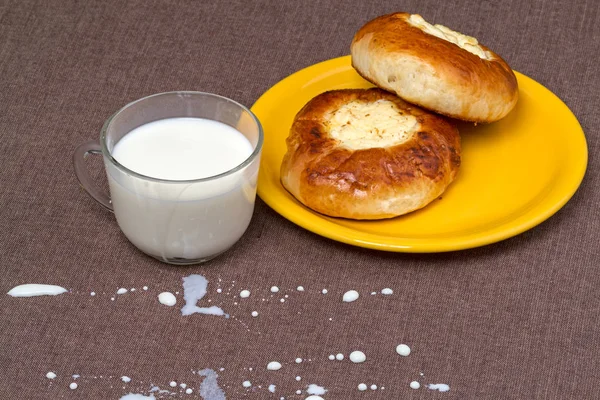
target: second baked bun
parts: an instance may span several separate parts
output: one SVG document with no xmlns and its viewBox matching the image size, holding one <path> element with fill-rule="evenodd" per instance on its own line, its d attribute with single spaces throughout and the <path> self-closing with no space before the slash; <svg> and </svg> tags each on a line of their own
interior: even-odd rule
<svg viewBox="0 0 600 400">
<path fill-rule="evenodd" d="M 296 116 L 287 139 L 287 150 L 281 166 L 281 183 L 297 200 L 317 212 L 331 216 L 355 219 L 380 219 L 398 216 L 423 207 L 440 196 L 455 177 L 460 164 L 460 138 L 456 127 L 444 118 L 407 103 L 395 95 L 380 89 L 347 89 L 326 92 L 315 97 L 304 106 Z"/>
<path fill-rule="evenodd" d="M 395 13 L 373 19 L 358 30 L 353 39 L 351 46 L 352 65 L 363 77 L 381 88 L 394 92 L 405 100 L 441 114 L 467 121 L 482 122 L 494 122 L 506 116 L 514 107 L 518 98 L 518 87 L 515 75 L 505 61 L 474 38 L 458 33 L 440 25 L 431 25 L 417 14 Z"/>
</svg>

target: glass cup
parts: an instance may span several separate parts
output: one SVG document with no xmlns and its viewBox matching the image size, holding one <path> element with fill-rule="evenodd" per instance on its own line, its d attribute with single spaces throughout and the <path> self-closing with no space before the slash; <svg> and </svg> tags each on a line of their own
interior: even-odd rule
<svg viewBox="0 0 600 400">
<path fill-rule="evenodd" d="M 260 122 L 250 110 L 235 101 L 213 94 L 199 92 L 182 91 L 155 94 L 130 103 L 111 116 L 105 123 L 101 131 L 100 142 L 92 141 L 79 145 L 72 156 L 76 175 L 83 188 L 101 205 L 114 212 L 118 225 L 126 237 L 141 251 L 163 262 L 179 265 L 188 265 L 207 261 L 226 251 L 237 242 L 247 229 L 253 214 L 260 158 L 263 141 L 263 131 Z M 242 133 L 251 143 L 253 151 L 247 159 L 232 169 L 215 176 L 191 180 L 173 180 L 159 179 L 143 175 L 127 168 L 114 159 L 112 153 L 115 146 L 127 133 L 140 126 L 154 121 L 178 117 L 204 118 L 227 124 Z M 110 197 L 95 185 L 85 168 L 84 159 L 88 154 L 102 154 L 110 191 Z"/>
</svg>

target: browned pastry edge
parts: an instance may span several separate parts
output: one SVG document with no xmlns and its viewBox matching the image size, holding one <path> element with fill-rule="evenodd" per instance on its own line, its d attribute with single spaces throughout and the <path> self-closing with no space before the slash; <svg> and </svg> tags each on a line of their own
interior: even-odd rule
<svg viewBox="0 0 600 400">
<path fill-rule="evenodd" d="M 407 21 L 411 14 L 406 13 L 395 13 L 378 17 L 368 22 L 357 31 L 351 45 L 352 65 L 362 77 L 379 87 L 397 94 L 405 100 L 440 114 L 467 121 L 482 122 L 494 122 L 506 116 L 514 107 L 518 99 L 518 84 L 513 71 L 503 59 L 485 46 L 481 46 L 490 56 L 490 60 L 484 59 L 450 42 L 427 33 Z"/>
<path fill-rule="evenodd" d="M 398 216 L 423 207 L 438 197 L 455 178 L 460 164 L 460 139 L 457 128 L 443 117 L 433 114 L 406 102 L 381 88 L 335 90 L 320 94 L 307 103 L 296 116 L 287 139 L 287 150 L 281 166 L 281 183 L 295 198 L 308 207 L 324 215 L 356 219 L 380 219 Z M 392 101 L 403 113 L 414 115 L 421 126 L 408 141 L 395 146 L 355 150 L 345 147 L 329 135 L 328 122 L 329 115 L 350 101 L 373 102 L 381 99 Z"/>
</svg>

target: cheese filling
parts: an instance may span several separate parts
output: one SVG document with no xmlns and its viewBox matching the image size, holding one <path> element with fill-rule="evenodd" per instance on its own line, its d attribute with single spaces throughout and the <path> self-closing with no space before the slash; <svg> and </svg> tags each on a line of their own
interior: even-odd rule
<svg viewBox="0 0 600 400">
<path fill-rule="evenodd" d="M 490 60 L 491 58 L 490 54 L 483 49 L 479 44 L 477 39 L 473 37 L 459 33 L 439 24 L 433 25 L 424 20 L 419 14 L 412 14 L 407 21 L 414 26 L 429 34 L 450 42 L 471 53 L 476 55 L 485 60 Z"/>
<path fill-rule="evenodd" d="M 415 117 L 404 113 L 392 102 L 388 100 L 378 100 L 371 103 L 367 103 L 355 100 L 342 106 L 331 115 L 328 122 L 330 136 L 338 141 L 344 146 L 354 150 L 394 146 L 408 141 L 419 128 L 419 123 Z"/>
</svg>

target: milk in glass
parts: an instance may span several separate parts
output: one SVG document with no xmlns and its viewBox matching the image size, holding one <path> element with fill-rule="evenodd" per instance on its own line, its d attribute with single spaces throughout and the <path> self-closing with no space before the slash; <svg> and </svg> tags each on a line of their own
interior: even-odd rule
<svg viewBox="0 0 600 400">
<path fill-rule="evenodd" d="M 112 156 L 120 165 L 144 177 L 139 177 L 106 161 L 107 172 L 113 206 L 120 228 L 131 242 L 146 253 L 163 260 L 200 259 L 209 259 L 225 251 L 239 239 L 246 230 L 252 215 L 256 190 L 256 177 L 259 165 L 242 165 L 253 153 L 253 147 L 247 138 L 233 127 L 212 119 L 187 118 L 169 118 L 148 123 L 134 129 L 117 142 L 112 151 Z"/>
</svg>

